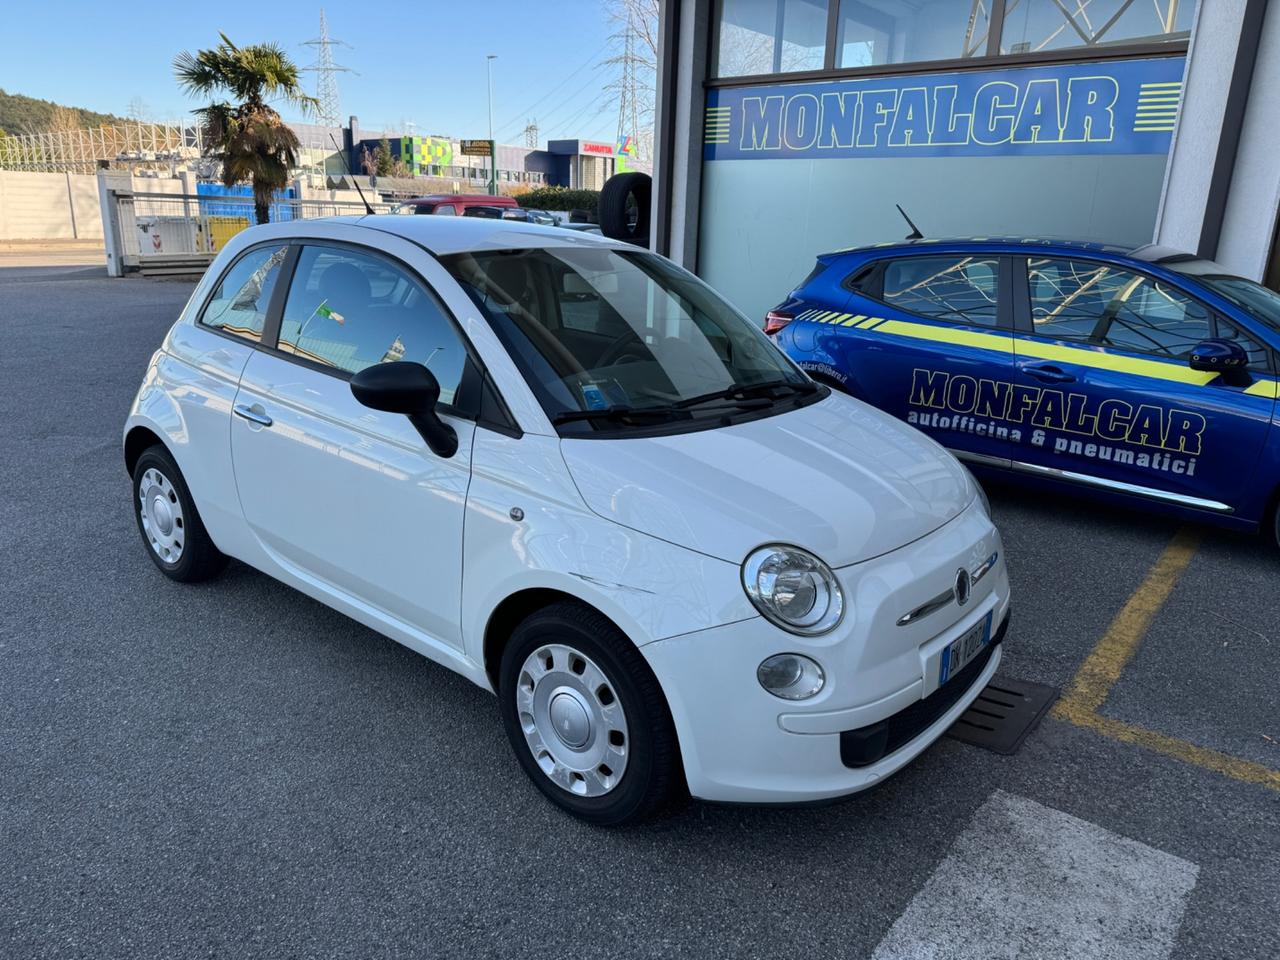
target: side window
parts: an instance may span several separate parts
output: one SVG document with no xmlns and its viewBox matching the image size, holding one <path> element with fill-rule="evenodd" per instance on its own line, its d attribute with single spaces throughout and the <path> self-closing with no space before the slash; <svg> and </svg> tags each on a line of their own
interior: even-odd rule
<svg viewBox="0 0 1280 960">
<path fill-rule="evenodd" d="M 425 364 L 440 382 L 442 402 L 453 403 L 467 359 L 464 344 L 433 296 L 404 269 L 379 256 L 336 247 L 304 246 L 291 283 L 281 324 L 279 350 L 351 375 L 374 363 L 404 360 Z"/>
<path fill-rule="evenodd" d="M 889 261 L 884 265 L 882 301 L 898 309 L 949 322 L 993 327 L 997 325 L 997 308 L 999 261 L 997 257 L 951 256 L 916 257 Z"/>
<path fill-rule="evenodd" d="M 1028 282 L 1032 323 L 1037 334 L 1062 339 L 1087 340 L 1119 349 L 1184 360 L 1197 342 L 1212 336 L 1210 315 L 1206 308 L 1165 283 L 1122 268 L 1096 262 L 1049 258 L 1028 259 Z"/>
<path fill-rule="evenodd" d="M 433 213 L 436 215 L 456 215 L 456 210 L 453 204 L 439 204 L 434 209 Z"/>
<path fill-rule="evenodd" d="M 256 342 L 260 341 L 272 295 L 288 246 L 260 248 L 246 253 L 224 273 L 202 313 L 199 322 L 203 325 Z"/>
</svg>

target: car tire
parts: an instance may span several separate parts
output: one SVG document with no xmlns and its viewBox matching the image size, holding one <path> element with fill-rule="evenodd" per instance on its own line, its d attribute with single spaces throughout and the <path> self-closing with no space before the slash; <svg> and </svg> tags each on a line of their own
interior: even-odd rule
<svg viewBox="0 0 1280 960">
<path fill-rule="evenodd" d="M 229 559 L 217 549 L 204 526 L 185 480 L 169 452 L 158 443 L 144 451 L 138 459 L 133 471 L 133 502 L 135 519 L 148 554 L 161 572 L 175 581 L 190 583 L 211 579 L 225 568 Z"/>
<path fill-rule="evenodd" d="M 600 613 L 573 602 L 561 602 L 532 614 L 515 629 L 504 651 L 499 669 L 499 699 L 503 724 L 518 761 L 538 788 L 558 807 L 587 822 L 602 826 L 620 826 L 646 819 L 666 807 L 683 787 L 677 738 L 666 699 L 654 674 L 632 641 Z"/>
<path fill-rule="evenodd" d="M 652 180 L 646 173 L 628 172 L 614 175 L 605 181 L 598 200 L 598 223 L 604 236 L 629 242 L 641 246 L 648 246 L 650 227 Z M 628 202 L 633 195 L 636 206 L 636 220 L 634 224 L 629 221 Z"/>
</svg>

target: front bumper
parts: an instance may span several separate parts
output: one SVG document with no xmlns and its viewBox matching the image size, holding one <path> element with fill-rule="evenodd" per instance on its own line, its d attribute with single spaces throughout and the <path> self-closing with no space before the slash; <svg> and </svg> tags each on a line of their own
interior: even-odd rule
<svg viewBox="0 0 1280 960">
<path fill-rule="evenodd" d="M 998 668 L 1009 607 L 1009 587 L 999 535 L 980 509 L 972 508 L 934 533 L 885 556 L 836 571 L 855 614 L 830 635 L 816 638 L 794 637 L 759 617 L 653 643 L 641 648 L 666 693 L 680 741 L 688 785 L 693 796 L 721 802 L 792 803 L 830 799 L 868 788 L 909 763 L 946 731 L 984 688 Z M 819 660 L 828 678 L 822 693 L 795 704 L 772 696 L 759 685 L 755 671 L 764 658 L 782 652 L 801 653 Z M 964 608 L 954 605 L 910 627 L 897 626 L 898 617 L 951 582 L 958 567 L 969 567 L 994 551 L 1001 557 Z M 939 688 L 936 681 L 939 652 L 989 614 L 992 618 L 992 641 L 984 663 Z M 897 731 L 890 749 L 860 753 L 861 765 L 850 766 L 849 732 L 875 731 L 882 722 Z"/>
</svg>

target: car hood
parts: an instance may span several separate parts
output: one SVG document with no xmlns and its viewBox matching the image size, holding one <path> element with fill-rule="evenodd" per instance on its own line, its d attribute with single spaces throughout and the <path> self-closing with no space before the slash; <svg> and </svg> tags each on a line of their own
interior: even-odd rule
<svg viewBox="0 0 1280 960">
<path fill-rule="evenodd" d="M 835 567 L 876 557 L 928 534 L 962 512 L 977 494 L 965 470 L 950 454 L 919 431 L 862 402 L 834 392 L 820 402 L 771 417 L 725 427 L 671 436 L 615 440 L 563 439 L 561 444 L 565 461 L 588 507 L 598 515 L 639 531 L 737 564 L 763 543 L 782 542 L 805 548 Z"/>
</svg>

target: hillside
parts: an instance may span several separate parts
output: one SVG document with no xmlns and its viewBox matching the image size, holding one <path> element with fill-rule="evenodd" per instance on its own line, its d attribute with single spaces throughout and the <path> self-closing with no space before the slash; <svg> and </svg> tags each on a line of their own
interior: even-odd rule
<svg viewBox="0 0 1280 960">
<path fill-rule="evenodd" d="M 10 134 L 18 134 L 43 131 L 48 128 L 56 111 L 62 105 L 18 94 L 12 94 L 0 89 L 0 128 Z M 123 118 L 112 115 L 71 107 L 81 126 L 91 127 L 122 122 Z"/>
</svg>

